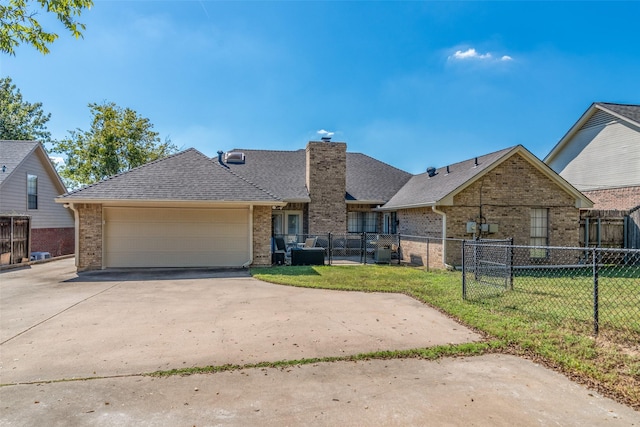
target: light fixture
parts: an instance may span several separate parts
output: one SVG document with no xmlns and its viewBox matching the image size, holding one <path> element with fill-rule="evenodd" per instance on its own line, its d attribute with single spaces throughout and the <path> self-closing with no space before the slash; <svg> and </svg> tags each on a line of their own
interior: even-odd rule
<svg viewBox="0 0 640 427">
<path fill-rule="evenodd" d="M 2 172 L 5 173 L 7 168 L 6 169 L 6 165 L 3 165 L 2 168 Z"/>
</svg>

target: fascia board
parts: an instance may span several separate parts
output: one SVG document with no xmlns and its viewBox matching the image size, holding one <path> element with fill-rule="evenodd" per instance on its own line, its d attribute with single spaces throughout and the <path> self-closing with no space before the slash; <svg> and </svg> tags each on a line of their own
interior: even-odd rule
<svg viewBox="0 0 640 427">
<path fill-rule="evenodd" d="M 560 151 L 564 148 L 577 132 L 593 115 L 599 109 L 604 110 L 603 108 L 593 103 L 578 120 L 567 132 L 552 149 L 542 161 L 547 164 L 553 160 Z M 608 114 L 610 112 L 607 110 Z"/>
<path fill-rule="evenodd" d="M 267 201 L 217 201 L 195 200 L 194 201 L 158 199 L 155 200 L 151 199 L 94 199 L 69 198 L 59 197 L 54 199 L 55 203 L 72 205 L 83 204 L 100 204 L 104 206 L 147 206 L 151 207 L 156 206 L 158 207 L 163 206 L 168 207 L 183 206 L 198 207 L 196 206 L 207 207 L 230 207 L 241 206 L 245 207 L 250 205 L 257 206 L 286 206 L 286 202 L 278 201 L 269 202 Z"/>
</svg>

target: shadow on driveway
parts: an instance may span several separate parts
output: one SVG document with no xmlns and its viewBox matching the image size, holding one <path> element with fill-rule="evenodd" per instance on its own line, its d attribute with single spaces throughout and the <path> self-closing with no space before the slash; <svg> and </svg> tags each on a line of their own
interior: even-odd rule
<svg viewBox="0 0 640 427">
<path fill-rule="evenodd" d="M 100 282 L 121 282 L 138 281 L 189 280 L 219 278 L 245 278 L 250 276 L 248 269 L 230 268 L 222 268 L 218 269 L 206 268 L 145 268 L 143 269 L 112 269 L 84 272 L 80 272 L 76 277 L 63 281 L 67 283 Z"/>
</svg>

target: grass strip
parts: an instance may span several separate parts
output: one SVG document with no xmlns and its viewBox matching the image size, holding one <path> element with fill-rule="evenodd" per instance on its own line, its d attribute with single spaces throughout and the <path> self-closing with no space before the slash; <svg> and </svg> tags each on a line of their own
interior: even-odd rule
<svg viewBox="0 0 640 427">
<path fill-rule="evenodd" d="M 405 350 L 381 351 L 334 357 L 311 358 L 294 360 L 283 360 L 271 362 L 262 362 L 241 365 L 231 364 L 201 367 L 192 367 L 158 371 L 142 375 L 156 377 L 166 377 L 178 375 L 183 376 L 198 374 L 207 374 L 258 368 L 285 368 L 293 366 L 323 363 L 375 360 L 383 360 L 417 358 L 428 360 L 435 360 L 446 357 L 452 357 L 475 356 L 503 351 L 504 343 L 497 341 L 469 343 L 454 345 L 447 345 Z"/>
<path fill-rule="evenodd" d="M 404 266 L 390 266 L 368 265 L 364 266 L 310 266 L 255 268 L 250 271 L 254 277 L 267 282 L 300 287 L 367 292 L 393 292 L 408 295 L 435 308 L 460 322 L 486 335 L 493 342 L 499 342 L 503 351 L 528 357 L 564 373 L 571 378 L 621 402 L 640 410 L 640 342 L 637 337 L 630 341 L 628 336 L 620 340 L 616 333 L 602 333 L 596 337 L 591 336 L 591 329 L 583 323 L 570 321 L 540 312 L 534 312 L 526 307 L 500 303 L 498 298 L 472 302 L 463 300 L 461 293 L 461 272 L 432 271 Z"/>
</svg>

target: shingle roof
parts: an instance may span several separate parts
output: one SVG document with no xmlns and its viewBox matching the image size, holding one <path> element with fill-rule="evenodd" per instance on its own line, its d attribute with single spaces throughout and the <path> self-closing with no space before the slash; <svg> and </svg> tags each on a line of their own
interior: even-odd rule
<svg viewBox="0 0 640 427">
<path fill-rule="evenodd" d="M 627 118 L 635 122 L 636 123 L 640 123 L 640 105 L 605 103 L 599 102 L 595 104 L 611 111 Z"/>
<path fill-rule="evenodd" d="M 347 153 L 347 174 L 346 178 L 347 200 L 376 202 L 377 203 L 384 203 L 392 198 L 409 180 L 412 176 L 411 174 L 391 166 L 361 153 Z"/>
<path fill-rule="evenodd" d="M 477 167 L 475 158 L 458 163 L 449 166 L 449 174 L 446 167 L 436 169 L 436 174 L 431 177 L 426 173 L 413 176 L 389 201 L 383 208 L 388 210 L 411 207 L 434 205 L 484 171 L 515 148 L 518 146 L 477 157 Z"/>
<path fill-rule="evenodd" d="M 230 169 L 250 182 L 257 183 L 271 193 L 277 195 L 284 201 L 310 202 L 309 194 L 306 187 L 306 153 L 304 149 L 292 151 L 255 150 L 244 149 L 234 149 L 245 154 L 245 164 L 228 164 Z"/>
<path fill-rule="evenodd" d="M 189 149 L 174 155 L 147 164 L 61 196 L 59 200 L 143 200 L 206 201 L 279 202 L 279 198 L 242 178 L 229 169 L 194 149 Z"/>
<path fill-rule="evenodd" d="M 246 159 L 245 164 L 229 164 L 230 169 L 242 176 L 251 182 L 258 183 L 272 193 L 287 201 L 309 202 L 309 196 L 306 186 L 306 151 L 302 149 L 294 151 L 278 151 L 264 150 L 233 149 L 245 153 Z M 360 153 L 346 153 L 346 163 L 347 167 L 346 180 L 347 201 L 382 203 L 388 200 L 411 178 L 410 174 L 380 161 Z"/>
<path fill-rule="evenodd" d="M 39 144 L 37 141 L 14 141 L 0 140 L 0 186 L 10 175 Z M 6 166 L 6 170 L 3 174 L 1 170 L 2 166 Z"/>
</svg>

